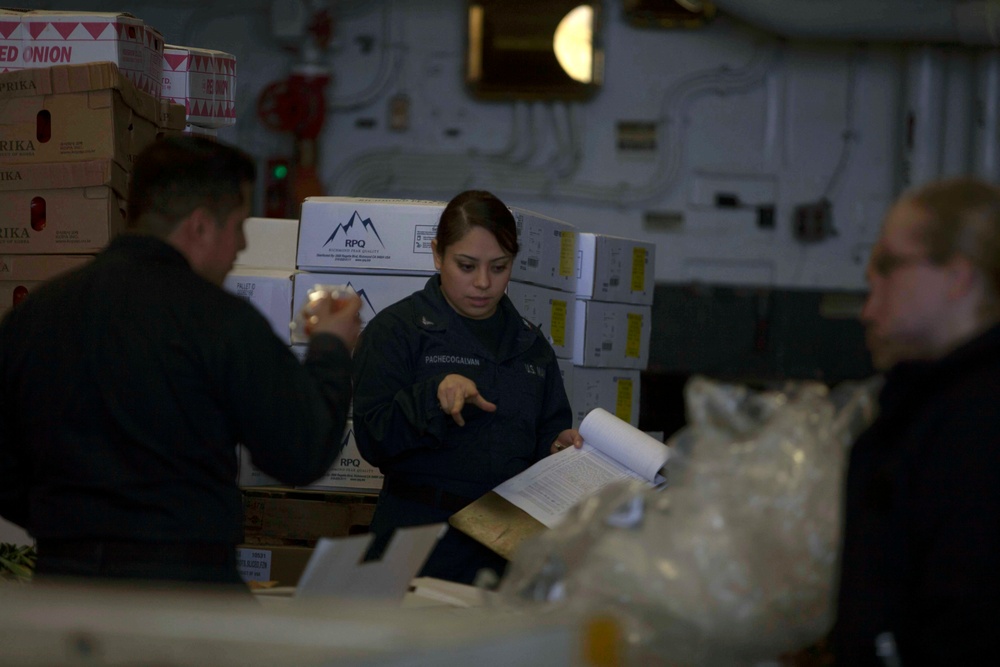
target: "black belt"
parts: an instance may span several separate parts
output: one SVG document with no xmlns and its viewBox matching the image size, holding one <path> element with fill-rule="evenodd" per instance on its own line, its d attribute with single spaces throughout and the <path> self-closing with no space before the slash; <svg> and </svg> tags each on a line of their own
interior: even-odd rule
<svg viewBox="0 0 1000 667">
<path fill-rule="evenodd" d="M 472 503 L 474 499 L 463 496 L 429 486 L 413 485 L 394 478 L 385 478 L 384 489 L 393 496 L 427 505 L 431 507 L 457 512 Z"/>
</svg>

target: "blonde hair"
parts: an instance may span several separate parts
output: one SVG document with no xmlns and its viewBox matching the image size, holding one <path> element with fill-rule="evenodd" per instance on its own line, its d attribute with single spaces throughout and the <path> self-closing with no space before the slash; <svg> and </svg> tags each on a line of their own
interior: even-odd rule
<svg viewBox="0 0 1000 667">
<path fill-rule="evenodd" d="M 1000 187 L 975 178 L 956 178 L 929 183 L 909 193 L 906 197 L 928 215 L 921 229 L 921 235 L 930 260 L 937 264 L 945 263 L 957 254 L 969 259 L 983 277 L 985 286 L 984 302 L 980 304 L 980 315 L 986 321 L 1000 320 Z"/>
</svg>

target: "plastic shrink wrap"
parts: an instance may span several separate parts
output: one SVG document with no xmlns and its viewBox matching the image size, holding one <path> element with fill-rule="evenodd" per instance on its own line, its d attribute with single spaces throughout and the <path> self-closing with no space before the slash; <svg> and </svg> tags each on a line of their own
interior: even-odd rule
<svg viewBox="0 0 1000 667">
<path fill-rule="evenodd" d="M 504 605 L 531 606 L 538 612 L 611 613 L 622 626 L 624 649 L 630 665 L 758 665 L 813 642 L 826 633 L 832 620 L 836 563 L 839 544 L 842 475 L 849 446 L 873 417 L 878 380 L 840 385 L 832 391 L 819 382 L 792 383 L 779 390 L 757 390 L 696 377 L 684 388 L 688 424 L 672 437 L 667 487 L 658 491 L 636 482 L 615 484 L 576 506 L 562 524 L 521 545 L 499 589 Z"/>
</svg>

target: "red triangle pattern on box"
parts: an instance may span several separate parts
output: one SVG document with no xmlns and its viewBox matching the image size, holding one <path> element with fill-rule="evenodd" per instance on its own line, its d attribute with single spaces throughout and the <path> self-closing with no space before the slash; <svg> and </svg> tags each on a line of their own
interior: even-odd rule
<svg viewBox="0 0 1000 667">
<path fill-rule="evenodd" d="M 188 54 L 177 54 L 171 53 L 169 54 L 164 54 L 164 59 L 171 71 L 186 71 L 189 66 L 189 58 Z"/>
<path fill-rule="evenodd" d="M 80 24 L 87 30 L 87 32 L 91 35 L 93 39 L 98 40 L 107 29 L 109 24 L 108 22 L 84 22 Z"/>
<path fill-rule="evenodd" d="M 13 33 L 18 27 L 20 24 L 20 22 L 0 21 L 0 37 L 5 39 L 9 39 Z"/>
<path fill-rule="evenodd" d="M 52 25 L 64 40 L 68 39 L 75 29 L 80 25 L 79 23 L 61 22 L 54 22 Z"/>
<path fill-rule="evenodd" d="M 28 31 L 32 39 L 37 39 L 44 30 L 48 26 L 48 22 L 37 21 L 33 21 L 28 23 Z"/>
</svg>

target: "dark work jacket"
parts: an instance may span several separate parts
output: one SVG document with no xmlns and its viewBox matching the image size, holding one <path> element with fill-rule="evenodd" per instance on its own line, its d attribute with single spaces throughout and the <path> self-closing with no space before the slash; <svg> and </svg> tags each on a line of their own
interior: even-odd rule
<svg viewBox="0 0 1000 667">
<path fill-rule="evenodd" d="M 489 351 L 463 323 L 462 318 L 443 298 L 439 275 L 429 278 L 425 288 L 381 311 L 366 325 L 355 354 L 354 432 L 360 453 L 371 464 L 379 467 L 388 480 L 400 479 L 411 485 L 428 486 L 474 500 L 549 454 L 550 447 L 562 430 L 572 427 L 572 414 L 552 347 L 536 327 L 523 319 L 505 295 L 500 303 L 506 323 L 498 356 Z M 498 406 L 493 414 L 467 404 L 463 411 L 465 426 L 459 427 L 450 416 L 442 413 L 436 391 L 444 376 L 454 373 L 473 379 L 483 397 Z M 377 509 L 376 532 L 389 531 L 393 526 L 435 522 L 447 517 L 447 513 L 413 506 L 407 518 L 398 521 Z"/>
<path fill-rule="evenodd" d="M 25 527 L 36 538 L 179 542 L 238 543 L 243 537 L 242 502 L 237 483 L 236 444 L 244 443 L 260 469 L 286 483 L 308 483 L 325 473 L 339 451 L 350 399 L 350 356 L 344 344 L 332 335 L 315 336 L 302 365 L 252 305 L 195 274 L 177 249 L 152 237 L 128 235 L 116 238 L 92 263 L 38 288 L 0 323 L 0 514 Z"/>
<path fill-rule="evenodd" d="M 892 639 L 904 667 L 919 665 L 994 665 L 1000 658 L 997 630 L 1000 626 L 1000 327 L 994 327 L 937 362 L 903 362 L 889 372 L 880 397 L 880 414 L 852 448 L 846 485 L 844 537 L 837 621 L 833 637 L 838 665 L 858 666 L 892 664 L 876 657 L 876 638 Z"/>
</svg>

